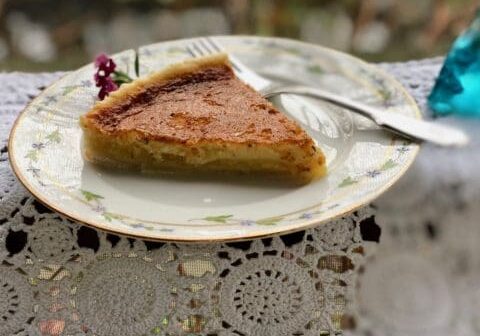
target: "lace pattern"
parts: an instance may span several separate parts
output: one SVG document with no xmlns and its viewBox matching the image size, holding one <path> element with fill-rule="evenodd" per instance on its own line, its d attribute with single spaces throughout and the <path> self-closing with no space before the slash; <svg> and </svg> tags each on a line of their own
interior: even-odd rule
<svg viewBox="0 0 480 336">
<path fill-rule="evenodd" d="M 12 182 L 12 188 L 2 194 L 0 237 L 0 282 L 1 313 L 3 321 L 0 331 L 1 335 L 183 335 L 189 333 L 203 335 L 291 335 L 306 334 L 317 335 L 319 329 L 327 333 L 341 329 L 345 308 L 353 300 L 346 288 L 353 285 L 353 272 L 362 259 L 360 223 L 373 214 L 368 207 L 348 218 L 331 223 L 316 229 L 287 236 L 235 244 L 190 245 L 153 243 L 119 237 L 81 226 L 49 211 L 30 196 L 16 183 Z M 14 181 L 7 161 L 0 164 L 2 180 Z"/>
<path fill-rule="evenodd" d="M 408 176 L 373 206 L 368 206 L 346 217 L 307 231 L 280 237 L 230 244 L 188 245 L 155 243 L 121 237 L 87 228 L 51 212 L 32 198 L 16 180 L 9 166 L 6 144 L 10 127 L 21 108 L 46 85 L 61 74 L 31 75 L 14 73 L 1 76 L 0 97 L 4 103 L 0 109 L 0 335 L 265 335 L 336 335 L 342 333 L 380 335 L 473 335 L 480 331 L 477 314 L 480 306 L 479 273 L 480 259 L 476 239 L 480 235 L 479 178 L 480 156 L 477 152 L 478 136 L 474 138 L 474 147 L 459 151 L 444 150 L 426 146 Z M 381 65 L 402 81 L 425 111 L 425 97 L 439 68 L 441 60 Z M 474 130 L 473 122 L 461 126 Z M 452 119 L 445 119 L 440 122 L 459 122 Z"/>
<path fill-rule="evenodd" d="M 477 335 L 479 331 L 477 319 L 479 266 L 478 239 L 480 232 L 480 181 L 479 174 L 480 160 L 478 127 L 480 123 L 475 120 L 463 120 L 451 117 L 437 120 L 444 123 L 456 124 L 468 132 L 472 141 L 469 147 L 462 149 L 443 149 L 425 145 L 413 167 L 398 184 L 376 202 L 377 209 L 376 221 L 382 228 L 382 236 L 379 244 L 369 251 L 369 256 L 364 260 L 363 273 L 358 276 L 358 289 L 354 306 L 354 314 L 357 325 L 355 335 L 367 332 L 372 335 Z M 423 111 L 430 117 L 426 104 L 426 97 L 440 68 L 442 59 L 403 64 L 385 65 L 412 93 Z"/>
</svg>

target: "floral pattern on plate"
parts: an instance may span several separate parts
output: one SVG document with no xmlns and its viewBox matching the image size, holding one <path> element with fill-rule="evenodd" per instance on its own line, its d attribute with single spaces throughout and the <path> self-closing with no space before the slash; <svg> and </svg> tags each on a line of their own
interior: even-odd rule
<svg viewBox="0 0 480 336">
<path fill-rule="evenodd" d="M 36 197 L 59 212 L 79 221 L 108 231 L 155 240 L 206 241 L 247 239 L 303 229 L 333 219 L 368 203 L 394 183 L 406 171 L 418 152 L 418 145 L 399 139 L 340 109 L 318 102 L 312 111 L 312 103 L 304 103 L 299 99 L 296 108 L 328 157 L 329 173 L 327 177 L 303 187 L 290 188 L 274 185 L 248 185 L 244 182 L 231 182 L 151 179 L 99 170 L 83 161 L 81 151 L 82 134 L 78 122 L 79 116 L 87 112 L 96 101 L 96 90 L 92 81 L 94 65 L 88 65 L 66 76 L 46 90 L 27 107 L 17 122 L 10 143 L 13 167 L 22 182 Z M 256 71 L 275 80 L 291 79 L 292 70 L 303 84 L 324 86 L 331 90 L 384 108 L 392 112 L 420 117 L 417 107 L 400 85 L 376 68 L 347 55 L 317 46 L 285 39 L 250 37 L 216 37 L 226 50 Z M 141 76 L 190 57 L 185 46 L 192 40 L 179 40 L 142 47 L 139 51 Z M 129 50 L 113 56 L 116 62 L 128 75 L 133 75 L 135 51 Z"/>
</svg>

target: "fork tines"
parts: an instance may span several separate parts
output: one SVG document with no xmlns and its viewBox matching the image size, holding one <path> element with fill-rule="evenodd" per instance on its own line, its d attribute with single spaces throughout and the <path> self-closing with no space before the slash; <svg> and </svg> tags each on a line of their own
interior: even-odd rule
<svg viewBox="0 0 480 336">
<path fill-rule="evenodd" d="M 209 55 L 217 53 L 224 52 L 224 49 L 215 41 L 210 37 L 202 37 L 194 40 L 187 48 L 187 49 L 193 57 L 200 57 Z"/>
<path fill-rule="evenodd" d="M 220 53 L 225 52 L 225 49 L 217 42 L 211 37 L 203 37 L 196 39 L 189 45 L 187 47 L 188 52 L 195 58 L 200 57 L 211 55 L 216 53 Z M 240 71 L 240 68 L 236 65 L 234 60 L 230 59 L 230 62 L 236 71 Z"/>
</svg>

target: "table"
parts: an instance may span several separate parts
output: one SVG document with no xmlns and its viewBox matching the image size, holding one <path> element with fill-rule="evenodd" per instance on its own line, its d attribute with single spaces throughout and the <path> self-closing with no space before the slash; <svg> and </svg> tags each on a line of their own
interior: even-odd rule
<svg viewBox="0 0 480 336">
<path fill-rule="evenodd" d="M 284 236 L 241 243 L 197 245 L 164 244 L 124 238 L 87 228 L 51 212 L 32 198 L 16 180 L 9 167 L 7 141 L 8 133 L 15 118 L 24 105 L 61 74 L 2 73 L 0 80 L 0 335 L 272 335 L 403 335 L 477 335 L 480 331 L 480 223 L 480 121 L 445 118 L 437 121 L 459 125 L 472 135 L 472 146 L 461 150 L 443 149 L 424 146 L 414 166 L 396 186 L 374 203 L 342 219 L 305 231 Z M 381 65 L 403 83 L 415 98 L 426 115 L 425 99 L 441 64 L 441 58 L 413 62 Z"/>
</svg>

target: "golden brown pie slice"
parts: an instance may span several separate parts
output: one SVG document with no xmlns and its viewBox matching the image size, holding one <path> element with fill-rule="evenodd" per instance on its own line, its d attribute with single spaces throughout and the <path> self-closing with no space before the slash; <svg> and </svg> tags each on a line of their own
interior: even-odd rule
<svg viewBox="0 0 480 336">
<path fill-rule="evenodd" d="M 202 171 L 263 173 L 287 176 L 300 183 L 306 183 L 325 174 L 326 170 L 324 155 L 307 134 L 293 121 L 280 112 L 257 92 L 235 76 L 225 54 L 220 54 L 188 61 L 171 66 L 148 77 L 123 85 L 104 100 L 97 103 L 80 121 L 84 134 L 84 155 L 86 160 L 106 166 L 152 172 L 165 171 L 178 171 L 197 172 Z"/>
</svg>

